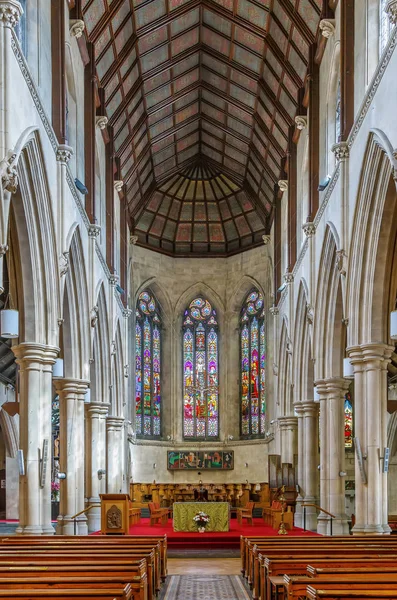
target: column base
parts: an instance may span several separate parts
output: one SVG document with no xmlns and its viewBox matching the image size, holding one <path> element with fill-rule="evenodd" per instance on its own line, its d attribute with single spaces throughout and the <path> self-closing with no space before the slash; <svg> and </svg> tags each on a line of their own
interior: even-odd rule
<svg viewBox="0 0 397 600">
<path fill-rule="evenodd" d="M 301 504 L 304 500 L 301 496 L 297 496 L 296 504 L 294 516 L 294 526 L 297 527 L 302 528 L 303 526 L 303 510 Z"/>
<path fill-rule="evenodd" d="M 47 526 L 43 526 L 43 535 L 55 535 L 55 530 L 53 526 L 51 525 L 45 525 Z"/>
<path fill-rule="evenodd" d="M 101 507 L 99 506 L 90 510 L 87 514 L 87 520 L 88 532 L 91 533 L 101 530 Z M 88 502 L 90 504 L 95 504 L 100 503 L 100 498 L 91 497 Z"/>
<path fill-rule="evenodd" d="M 352 529 L 352 534 L 356 536 L 375 535 L 384 535 L 384 529 L 382 525 L 378 524 L 365 524 L 367 525 L 360 524 L 356 524 Z"/>
<path fill-rule="evenodd" d="M 388 524 L 384 524 L 382 525 L 383 529 L 385 535 L 390 535 L 392 532 L 392 530 Z"/>
<path fill-rule="evenodd" d="M 76 519 L 77 525 L 77 535 L 81 536 L 86 535 L 88 535 L 87 517 L 84 514 L 82 515 Z"/>
<path fill-rule="evenodd" d="M 43 529 L 41 526 L 37 525 L 28 525 L 30 526 L 25 526 L 21 528 L 21 533 L 18 534 L 20 535 L 27 536 L 32 535 L 30 536 L 43 535 Z"/>
</svg>

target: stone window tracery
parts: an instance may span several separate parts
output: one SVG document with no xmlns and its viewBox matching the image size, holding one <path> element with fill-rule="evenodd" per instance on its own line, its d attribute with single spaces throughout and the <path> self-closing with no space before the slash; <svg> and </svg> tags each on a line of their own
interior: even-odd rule
<svg viewBox="0 0 397 600">
<path fill-rule="evenodd" d="M 266 421 L 266 337 L 264 311 L 264 299 L 258 290 L 254 289 L 247 295 L 240 316 L 240 366 L 241 370 L 240 381 L 240 414 L 241 418 L 240 431 L 242 437 L 260 436 L 265 435 Z"/>
<path fill-rule="evenodd" d="M 215 440 L 219 434 L 219 338 L 217 316 L 216 312 L 208 300 L 200 296 L 194 299 L 184 313 L 183 320 L 183 435 L 185 439 Z"/>
<path fill-rule="evenodd" d="M 161 433 L 161 319 L 156 299 L 150 291 L 143 291 L 139 296 L 136 308 L 135 347 L 135 385 L 136 407 L 136 437 L 160 437 Z"/>
</svg>

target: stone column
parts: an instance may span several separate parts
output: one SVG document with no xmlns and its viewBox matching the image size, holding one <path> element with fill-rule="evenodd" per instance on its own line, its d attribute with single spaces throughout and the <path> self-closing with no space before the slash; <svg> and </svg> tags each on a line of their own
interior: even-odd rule
<svg viewBox="0 0 397 600">
<path fill-rule="evenodd" d="M 75 531 L 74 522 L 70 517 L 85 509 L 84 468 L 85 461 L 84 410 L 84 396 L 89 384 L 88 381 L 69 378 L 54 379 L 55 389 L 59 395 L 60 407 L 60 472 L 66 473 L 66 479 L 60 481 L 60 513 L 58 517 L 57 534 L 74 535 Z M 76 535 L 84 535 L 88 534 L 87 523 L 87 518 L 85 513 L 76 519 Z"/>
<path fill-rule="evenodd" d="M 281 463 L 288 463 L 294 466 L 295 457 L 297 453 L 297 441 L 298 419 L 296 416 L 285 416 L 278 419 L 280 429 L 281 445 Z"/>
<path fill-rule="evenodd" d="M 104 403 L 92 403 L 87 405 L 87 413 L 88 437 L 90 445 L 87 449 L 88 457 L 88 485 L 89 489 L 88 494 L 88 504 L 100 504 L 100 494 L 106 493 L 106 474 L 99 471 L 106 470 L 106 418 L 109 409 L 109 405 Z M 88 526 L 88 532 L 98 531 L 100 527 L 101 512 L 100 507 L 91 509 L 87 514 Z"/>
<path fill-rule="evenodd" d="M 298 421 L 298 476 L 297 483 L 299 488 L 294 517 L 294 525 L 297 527 L 302 527 L 303 521 L 303 510 L 301 505 L 304 500 L 305 489 L 304 484 L 305 480 L 304 463 L 304 445 L 303 408 L 301 402 L 299 402 L 294 404 L 294 408 Z"/>
<path fill-rule="evenodd" d="M 314 504 L 318 504 L 318 467 L 319 461 L 318 438 L 318 413 L 319 409 L 318 404 L 313 401 L 302 402 L 303 416 L 303 442 L 304 464 L 304 499 L 305 503 Z M 306 507 L 306 529 L 315 531 L 317 528 L 317 511 L 315 507 Z"/>
<path fill-rule="evenodd" d="M 355 499 L 356 523 L 353 529 L 353 535 L 378 535 L 389 534 L 391 530 L 388 525 L 388 506 L 387 473 L 383 473 L 383 464 L 381 458 L 387 445 L 387 366 L 394 348 L 385 344 L 378 344 L 374 343 L 348 348 L 349 356 L 354 368 L 355 385 L 354 426 L 355 437 L 359 439 L 363 460 L 362 464 L 367 481 L 363 481 L 359 463 L 357 459 L 357 452 L 355 459 L 355 478 L 356 484 Z"/>
<path fill-rule="evenodd" d="M 24 452 L 25 475 L 20 476 L 19 487 L 19 526 L 17 530 L 17 534 L 28 535 L 53 534 L 54 530 L 51 524 L 51 483 L 50 468 L 52 457 L 51 417 L 52 399 L 52 367 L 59 352 L 58 348 L 32 343 L 23 343 L 12 348 L 19 368 L 20 387 L 19 391 L 20 409 L 20 447 Z M 42 453 L 44 439 L 48 441 L 48 447 L 47 470 L 44 482 L 40 482 L 40 472 L 39 449 Z"/>
<path fill-rule="evenodd" d="M 320 410 L 324 413 L 321 419 L 320 458 L 320 485 L 321 507 L 335 516 L 333 523 L 333 535 L 349 534 L 347 518 L 345 511 L 345 499 L 344 478 L 339 475 L 345 469 L 344 424 L 344 397 L 348 387 L 348 381 L 342 378 L 330 378 L 322 381 L 317 387 L 320 397 Z M 330 528 L 329 519 L 325 514 L 318 518 L 318 529 L 320 533 L 330 534 Z"/>
<path fill-rule="evenodd" d="M 124 462 L 123 458 L 124 418 L 122 417 L 109 416 L 106 420 L 107 434 L 107 493 L 120 493 L 123 488 L 123 468 Z"/>
</svg>

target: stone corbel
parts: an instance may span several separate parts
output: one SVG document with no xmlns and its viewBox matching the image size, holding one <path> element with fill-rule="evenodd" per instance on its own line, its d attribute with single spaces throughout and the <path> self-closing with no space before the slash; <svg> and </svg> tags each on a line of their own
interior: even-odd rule
<svg viewBox="0 0 397 600">
<path fill-rule="evenodd" d="M 307 222 L 302 225 L 302 228 L 307 238 L 309 238 L 316 234 L 316 228 L 314 223 L 310 222 Z"/>
<path fill-rule="evenodd" d="M 296 145 L 297 144 L 299 140 L 301 131 L 307 128 L 307 117 L 302 115 L 297 115 L 295 118 L 295 129 L 293 137 L 293 141 Z"/>
<path fill-rule="evenodd" d="M 393 26 L 397 25 L 397 0 L 389 0 L 387 4 L 386 3 L 385 12 L 387 13 L 389 20 L 392 25 Z"/>
<path fill-rule="evenodd" d="M 85 24 L 83 20 L 78 19 L 74 19 L 69 21 L 70 26 L 69 31 L 71 36 L 76 38 L 77 39 L 78 39 L 82 36 L 85 29 Z"/>
<path fill-rule="evenodd" d="M 110 285 L 113 287 L 114 287 L 118 284 L 119 278 L 116 274 L 112 274 L 114 275 L 110 275 L 109 280 Z"/>
<path fill-rule="evenodd" d="M 319 27 L 324 38 L 328 39 L 334 35 L 335 33 L 335 26 L 336 22 L 335 19 L 322 19 L 319 24 Z"/>
<path fill-rule="evenodd" d="M 331 147 L 331 151 L 334 153 L 335 157 L 338 162 L 347 160 L 349 157 L 349 148 L 347 142 L 341 142 L 336 144 L 335 144 Z"/>
<path fill-rule="evenodd" d="M 105 116 L 97 116 L 96 119 L 96 125 L 100 130 L 104 130 L 108 124 L 108 118 Z"/>
<path fill-rule="evenodd" d="M 6 191 L 10 192 L 11 194 L 15 194 L 17 190 L 18 186 L 18 178 L 16 160 L 17 162 L 17 156 L 15 152 L 9 151 L 6 158 L 0 161 L 0 167 L 1 181 L 3 193 Z"/>
<path fill-rule="evenodd" d="M 63 252 L 60 258 L 59 268 L 60 272 L 60 277 L 62 277 L 66 275 L 68 271 L 69 267 L 69 253 L 70 252 L 67 251 Z"/>
<path fill-rule="evenodd" d="M 337 266 L 339 271 L 341 275 L 346 276 L 347 268 L 347 256 L 344 250 L 342 249 L 341 249 L 336 252 L 336 256 Z"/>
<path fill-rule="evenodd" d="M 124 183 L 122 180 L 117 180 L 115 181 L 114 182 L 114 187 L 116 191 L 116 192 L 120 193 L 122 190 Z"/>
<path fill-rule="evenodd" d="M 136 244 L 138 240 L 138 236 L 136 235 L 131 234 L 130 237 L 130 244 L 132 245 L 136 245 Z"/>
<path fill-rule="evenodd" d="M 15 27 L 18 23 L 23 13 L 23 9 L 19 1 L 13 0 L 0 0 L 0 22 L 4 24 L 7 27 L 11 28 Z"/>
<path fill-rule="evenodd" d="M 88 236 L 91 238 L 97 238 L 99 235 L 101 231 L 101 227 L 98 225 L 94 224 L 90 224 L 88 228 Z"/>
<path fill-rule="evenodd" d="M 306 308 L 306 316 L 307 322 L 311 325 L 313 324 L 314 318 L 314 308 L 311 304 L 307 303 Z"/>
<path fill-rule="evenodd" d="M 92 328 L 95 328 L 96 324 L 97 324 L 98 320 L 99 307 L 97 305 L 93 307 L 90 312 L 90 323 Z"/>
<path fill-rule="evenodd" d="M 284 280 L 286 284 L 292 284 L 294 280 L 294 276 L 293 273 L 288 270 L 288 268 L 287 268 L 284 274 Z"/>
<path fill-rule="evenodd" d="M 270 311 L 270 312 L 273 316 L 274 317 L 278 316 L 279 314 L 279 310 L 277 306 L 273 306 L 269 309 Z"/>
<path fill-rule="evenodd" d="M 125 308 L 124 310 L 123 308 L 123 314 L 124 318 L 128 319 L 132 314 L 133 311 L 129 308 Z"/>
<path fill-rule="evenodd" d="M 67 145 L 58 145 L 58 148 L 56 152 L 56 158 L 57 162 L 61 163 L 66 165 L 70 160 L 73 155 L 73 148 Z"/>
<path fill-rule="evenodd" d="M 262 240 L 265 246 L 269 245 L 271 241 L 271 236 L 269 234 L 266 234 L 262 235 Z"/>
<path fill-rule="evenodd" d="M 278 183 L 279 190 L 283 192 L 283 193 L 288 191 L 288 180 L 279 180 Z"/>
</svg>

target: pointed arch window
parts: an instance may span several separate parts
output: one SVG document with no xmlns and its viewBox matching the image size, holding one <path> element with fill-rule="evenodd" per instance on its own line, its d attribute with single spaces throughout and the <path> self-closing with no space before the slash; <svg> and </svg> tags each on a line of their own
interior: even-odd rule
<svg viewBox="0 0 397 600">
<path fill-rule="evenodd" d="M 242 309 L 240 319 L 240 384 L 241 388 L 240 397 L 241 437 L 248 437 L 265 435 L 266 407 L 266 337 L 264 311 L 264 301 L 260 292 L 254 288 L 247 296 Z"/>
<path fill-rule="evenodd" d="M 353 449 L 353 407 L 352 398 L 350 390 L 345 394 L 344 407 L 344 429 L 345 449 Z"/>
<path fill-rule="evenodd" d="M 135 384 L 136 406 L 136 437 L 160 437 L 161 433 L 161 320 L 156 299 L 150 291 L 144 291 L 139 296 L 136 309 L 135 344 Z"/>
<path fill-rule="evenodd" d="M 216 312 L 208 300 L 202 297 L 196 297 L 184 312 L 183 325 L 183 433 L 184 439 L 216 439 L 219 434 L 219 332 Z"/>
</svg>

